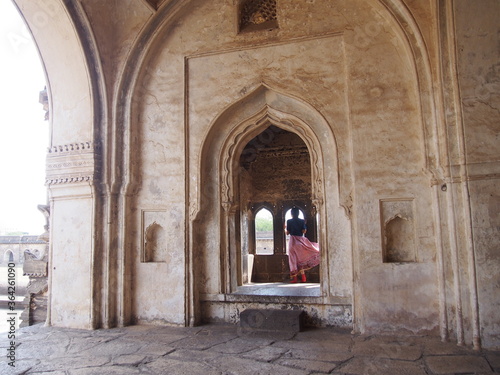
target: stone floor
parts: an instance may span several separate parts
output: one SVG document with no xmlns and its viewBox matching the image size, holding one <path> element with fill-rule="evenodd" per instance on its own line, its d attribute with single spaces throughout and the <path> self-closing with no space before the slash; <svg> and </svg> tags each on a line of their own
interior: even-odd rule
<svg viewBox="0 0 500 375">
<path fill-rule="evenodd" d="M 243 334 L 236 326 L 218 326 L 210 325 L 193 328 L 138 326 L 117 329 L 89 331 L 48 327 L 37 325 L 16 331 L 15 367 L 10 367 L 6 356 L 9 351 L 8 334 L 2 334 L 0 345 L 2 353 L 0 360 L 0 374 L 102 375 L 111 374 L 121 375 L 136 374 L 204 374 L 270 374 L 274 375 L 313 374 L 367 374 L 402 375 L 486 374 L 500 374 L 500 351 L 474 351 L 470 348 L 457 346 L 452 343 L 442 343 L 438 338 L 432 337 L 359 336 L 332 329 L 310 329 L 294 334 Z"/>
</svg>

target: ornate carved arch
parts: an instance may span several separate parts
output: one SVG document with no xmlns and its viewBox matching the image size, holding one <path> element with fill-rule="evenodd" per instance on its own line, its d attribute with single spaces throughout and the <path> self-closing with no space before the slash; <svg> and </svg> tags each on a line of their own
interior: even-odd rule
<svg viewBox="0 0 500 375">
<path fill-rule="evenodd" d="M 318 241 L 324 245 L 325 251 L 322 259 L 321 272 L 327 275 L 329 266 L 327 245 L 328 229 L 328 208 L 339 208 L 339 180 L 337 147 L 331 126 L 317 110 L 306 102 L 271 89 L 265 85 L 261 85 L 245 97 L 229 106 L 213 121 L 200 152 L 199 165 L 199 176 L 197 184 L 197 195 L 191 206 L 192 237 L 200 236 L 213 242 L 216 235 L 220 252 L 220 293 L 232 293 L 238 285 L 236 270 L 240 266 L 237 259 L 240 252 L 238 219 L 241 215 L 238 196 L 238 176 L 240 155 L 250 140 L 272 125 L 296 134 L 303 140 L 309 151 L 311 163 L 311 197 L 323 224 Z M 192 254 L 209 253 L 213 255 L 216 248 L 209 249 L 202 241 L 192 241 Z M 335 178 L 324 179 L 326 164 L 332 170 L 336 170 Z M 325 296 L 329 290 L 329 279 L 325 277 L 321 285 Z M 195 269 L 203 268 L 204 264 L 198 264 Z M 209 232 L 217 227 L 217 233 Z"/>
<path fill-rule="evenodd" d="M 321 147 L 318 140 L 307 125 L 296 116 L 276 110 L 266 105 L 266 106 L 253 116 L 244 121 L 234 128 L 227 138 L 221 153 L 221 201 L 224 203 L 234 204 L 234 193 L 235 175 L 238 165 L 238 158 L 248 141 L 264 130 L 270 125 L 274 125 L 278 127 L 296 134 L 302 139 L 308 148 L 311 159 L 312 175 L 312 202 L 318 202 L 323 201 L 323 190 L 322 167 L 323 163 L 321 151 Z"/>
<path fill-rule="evenodd" d="M 274 90 L 265 85 L 261 85 L 246 96 L 229 106 L 214 120 L 206 137 L 200 153 L 199 162 L 201 173 L 196 201 L 192 202 L 191 209 L 191 216 L 193 220 L 202 208 L 203 201 L 203 192 L 208 189 L 202 185 L 206 183 L 208 177 L 203 175 L 203 171 L 208 170 L 206 166 L 213 154 L 218 154 L 218 174 L 220 171 L 220 201 L 232 206 L 234 190 L 234 171 L 238 164 L 238 157 L 249 140 L 257 135 L 270 125 L 275 125 L 283 129 L 297 134 L 304 142 L 308 148 L 311 158 L 312 180 L 312 198 L 315 204 L 321 204 L 324 199 L 323 173 L 325 164 L 338 171 L 339 167 L 336 141 L 330 125 L 315 108 L 301 100 Z M 335 191 L 336 200 L 340 202 L 339 195 L 342 188 L 338 172 L 336 182 L 331 186 Z M 253 112 L 252 116 L 244 117 L 242 109 L 244 105 L 246 113 Z M 323 134 L 328 135 L 321 141 L 316 134 Z M 221 140 L 220 134 L 228 134 L 225 138 Z M 328 160 L 324 160 L 323 155 L 327 155 Z M 327 147 L 329 152 L 324 153 Z M 344 187 L 347 191 L 350 187 Z"/>
</svg>

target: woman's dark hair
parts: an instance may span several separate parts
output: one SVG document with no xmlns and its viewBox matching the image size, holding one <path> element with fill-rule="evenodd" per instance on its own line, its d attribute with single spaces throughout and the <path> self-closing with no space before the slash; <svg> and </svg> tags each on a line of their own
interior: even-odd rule
<svg viewBox="0 0 500 375">
<path fill-rule="evenodd" d="M 299 208 L 295 207 L 294 206 L 291 210 L 291 214 L 292 218 L 297 218 L 299 215 Z"/>
</svg>

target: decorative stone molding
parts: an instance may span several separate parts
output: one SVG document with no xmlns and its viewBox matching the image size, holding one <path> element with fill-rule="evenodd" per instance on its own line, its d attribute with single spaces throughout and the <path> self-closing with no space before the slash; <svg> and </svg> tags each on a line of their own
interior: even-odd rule
<svg viewBox="0 0 500 375">
<path fill-rule="evenodd" d="M 54 146 L 48 148 L 48 152 L 49 154 L 56 153 L 64 153 L 83 152 L 97 148 L 94 144 L 95 143 L 91 142 L 87 141 L 88 142 L 83 142 L 64 145 Z"/>
<path fill-rule="evenodd" d="M 46 185 L 65 184 L 88 182 L 92 183 L 99 173 L 100 147 L 91 142 L 81 142 L 76 143 L 50 147 L 48 150 L 46 170 Z"/>
<path fill-rule="evenodd" d="M 233 154 L 238 150 L 237 145 L 241 143 L 243 138 L 248 137 L 248 134 L 252 134 L 262 130 L 269 125 L 274 125 L 295 133 L 300 136 L 308 146 L 309 155 L 311 159 L 311 165 L 313 174 L 312 183 L 312 195 L 313 199 L 318 199 L 323 196 L 322 186 L 321 167 L 322 161 L 314 146 L 315 142 L 311 134 L 308 133 L 304 124 L 294 116 L 274 109 L 266 105 L 257 114 L 245 121 L 230 133 L 222 154 L 224 158 L 222 165 L 221 177 L 221 196 L 223 202 L 230 202 L 234 201 L 233 177 L 232 161 L 235 158 Z"/>
</svg>

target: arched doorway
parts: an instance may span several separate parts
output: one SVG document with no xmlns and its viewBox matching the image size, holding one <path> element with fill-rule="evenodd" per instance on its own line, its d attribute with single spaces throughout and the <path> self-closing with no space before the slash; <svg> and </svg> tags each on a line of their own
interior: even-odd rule
<svg viewBox="0 0 500 375">
<path fill-rule="evenodd" d="M 50 260 L 49 287 L 50 291 L 47 324 L 81 328 L 93 328 L 115 325 L 115 302 L 109 296 L 109 285 L 117 286 L 116 282 L 101 282 L 96 264 L 108 264 L 108 256 L 95 261 L 101 245 L 105 241 L 102 237 L 101 221 L 104 215 L 104 200 L 99 198 L 98 188 L 105 185 L 100 174 L 102 155 L 106 153 L 107 138 L 101 131 L 106 111 L 103 90 L 104 83 L 99 56 L 92 33 L 88 30 L 88 21 L 80 3 L 66 3 L 60 0 L 48 0 L 40 3 L 27 0 L 14 0 L 32 35 L 41 58 L 46 77 L 49 112 L 50 141 L 46 161 L 46 185 L 48 189 L 51 217 L 50 230 Z M 81 238 L 76 249 L 67 246 L 75 237 L 66 228 L 68 222 L 72 222 L 80 230 Z M 72 248 L 73 266 L 69 274 L 65 265 L 67 261 L 68 249 Z M 80 299 L 77 308 L 67 297 L 68 293 L 87 297 Z M 106 273 L 102 278 L 107 280 L 112 278 Z M 105 309 L 101 310 L 103 300 Z"/>
<path fill-rule="evenodd" d="M 258 87 L 244 98 L 230 106 L 213 121 L 210 132 L 206 135 L 200 156 L 199 183 L 193 193 L 194 200 L 191 206 L 192 256 L 196 273 L 194 287 L 199 299 L 194 301 L 195 321 L 208 320 L 223 311 L 244 308 L 240 302 L 252 297 L 256 307 L 265 300 L 275 304 L 276 308 L 293 308 L 296 304 L 307 303 L 311 311 L 323 311 L 318 319 L 326 323 L 329 318 L 326 306 L 341 304 L 344 308 L 352 287 L 352 264 L 351 230 L 349 217 L 340 201 L 341 190 L 347 186 L 348 177 L 341 183 L 336 141 L 333 135 L 333 128 L 316 109 L 299 99 L 280 93 L 262 85 Z M 321 276 L 314 295 L 299 295 L 289 290 L 285 297 L 265 291 L 259 295 L 245 293 L 249 269 L 249 259 L 254 255 L 246 252 L 253 240 L 250 236 L 254 216 L 263 206 L 273 212 L 275 230 L 280 232 L 282 254 L 286 257 L 284 248 L 285 238 L 283 230 L 284 213 L 295 204 L 302 208 L 321 225 L 312 230 L 322 250 L 321 259 L 318 271 Z M 247 145 L 258 135 L 268 136 L 265 131 L 271 126 L 289 137 L 297 137 L 309 157 L 308 189 L 303 201 L 290 199 L 280 216 L 275 214 L 272 204 L 260 201 L 253 206 L 241 201 L 247 193 L 242 183 L 241 158 Z M 225 319 L 233 319 L 228 315 Z"/>
<path fill-rule="evenodd" d="M 251 268 L 252 272 L 247 278 L 244 272 L 240 285 L 244 285 L 248 281 L 265 283 L 287 282 L 289 278 L 289 272 L 287 250 L 287 239 L 284 232 L 284 225 L 287 212 L 294 206 L 300 207 L 301 211 L 308 221 L 308 229 L 306 236 L 312 241 L 317 242 L 317 232 L 314 218 L 315 208 L 312 203 L 311 163 L 308 149 L 305 143 L 297 134 L 283 129 L 278 126 L 271 125 L 256 136 L 246 145 L 241 154 L 239 175 L 240 206 L 242 210 L 242 215 L 250 214 L 249 220 L 242 219 L 241 237 L 249 236 L 247 240 L 242 240 L 242 259 L 248 258 L 249 263 L 253 263 Z M 259 214 L 268 211 L 271 222 L 270 228 L 263 227 L 262 232 L 257 230 L 263 219 L 257 221 Z M 319 276 L 318 267 L 315 267 L 313 280 L 319 283 Z M 252 238 L 252 221 L 255 222 L 255 238 Z M 266 251 L 261 250 L 266 246 Z M 243 225 L 248 222 L 248 226 Z"/>
<path fill-rule="evenodd" d="M 260 208 L 254 216 L 254 225 L 255 245 L 254 247 L 255 251 L 255 255 L 273 255 L 275 250 L 274 241 L 274 217 L 272 213 L 269 209 L 265 208 Z M 252 228 L 249 228 L 250 233 Z"/>
</svg>

